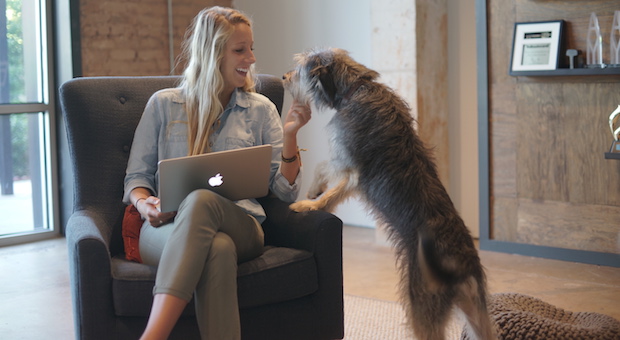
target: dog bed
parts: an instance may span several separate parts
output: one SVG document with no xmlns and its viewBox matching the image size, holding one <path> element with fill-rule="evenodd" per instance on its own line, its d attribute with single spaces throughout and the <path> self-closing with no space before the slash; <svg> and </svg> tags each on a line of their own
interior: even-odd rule
<svg viewBox="0 0 620 340">
<path fill-rule="evenodd" d="M 602 340 L 620 340 L 620 321 L 603 314 L 587 312 L 569 312 L 551 305 L 533 297 L 514 293 L 503 293 L 491 295 L 489 303 L 489 312 L 499 340 L 516 340 L 520 339 L 535 340 L 567 339 Z M 461 340 L 471 340 L 464 329 L 461 336 Z"/>
</svg>

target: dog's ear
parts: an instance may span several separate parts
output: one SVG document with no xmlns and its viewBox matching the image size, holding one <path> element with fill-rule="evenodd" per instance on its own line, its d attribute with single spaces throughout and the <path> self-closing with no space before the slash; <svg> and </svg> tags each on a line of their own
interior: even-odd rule
<svg viewBox="0 0 620 340">
<path fill-rule="evenodd" d="M 331 70 L 329 66 L 319 66 L 320 70 L 317 70 L 316 76 L 317 76 L 322 88 L 324 95 L 330 104 L 330 105 L 334 105 L 334 101 L 335 101 L 337 89 L 333 78 Z"/>
</svg>

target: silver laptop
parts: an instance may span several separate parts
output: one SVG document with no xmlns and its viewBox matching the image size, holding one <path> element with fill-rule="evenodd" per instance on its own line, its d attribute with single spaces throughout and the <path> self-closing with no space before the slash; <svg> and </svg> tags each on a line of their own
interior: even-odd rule
<svg viewBox="0 0 620 340">
<path fill-rule="evenodd" d="M 164 212 L 175 211 L 188 194 L 197 189 L 209 189 L 233 201 L 250 198 L 254 198 L 266 196 L 268 192 L 272 149 L 272 145 L 263 145 L 250 147 L 163 160 L 159 162 L 159 187 L 160 211 Z"/>
</svg>

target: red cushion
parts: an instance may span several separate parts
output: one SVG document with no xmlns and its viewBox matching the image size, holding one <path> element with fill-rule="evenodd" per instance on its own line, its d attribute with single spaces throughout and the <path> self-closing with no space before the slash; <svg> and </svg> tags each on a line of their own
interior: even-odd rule
<svg viewBox="0 0 620 340">
<path fill-rule="evenodd" d="M 127 260 L 134 261 L 140 263 L 142 263 L 139 250 L 139 242 L 140 232 L 143 222 L 140 214 L 134 206 L 129 204 L 126 208 L 122 224 L 122 235 L 124 246 L 125 256 Z"/>
</svg>

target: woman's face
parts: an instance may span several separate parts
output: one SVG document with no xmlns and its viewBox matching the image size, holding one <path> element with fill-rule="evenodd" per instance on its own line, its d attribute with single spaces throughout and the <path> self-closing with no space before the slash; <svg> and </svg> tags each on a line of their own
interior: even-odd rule
<svg viewBox="0 0 620 340">
<path fill-rule="evenodd" d="M 240 23 L 235 26 L 235 31 L 225 46 L 223 59 L 221 63 L 220 70 L 224 79 L 224 90 L 227 94 L 231 93 L 236 88 L 244 86 L 245 82 L 250 66 L 256 62 L 253 51 L 253 34 L 251 28 L 246 24 Z"/>
</svg>

